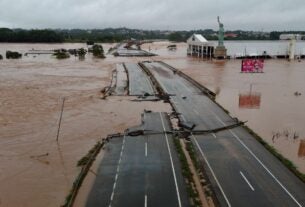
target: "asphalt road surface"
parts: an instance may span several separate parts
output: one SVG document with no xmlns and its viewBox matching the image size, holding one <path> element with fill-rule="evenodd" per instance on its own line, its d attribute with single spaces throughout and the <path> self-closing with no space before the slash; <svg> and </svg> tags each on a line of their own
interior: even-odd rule
<svg viewBox="0 0 305 207">
<path fill-rule="evenodd" d="M 140 127 L 148 133 L 155 132 L 159 132 L 159 134 L 148 134 L 134 137 L 128 136 L 111 139 L 110 143 L 106 144 L 105 155 L 100 165 L 97 178 L 88 199 L 87 204 L 88 207 L 96 206 L 117 207 L 124 207 L 128 206 L 137 207 L 147 207 L 151 206 L 166 207 L 186 207 L 190 206 L 189 201 L 181 171 L 180 164 L 176 153 L 171 135 L 162 132 L 170 130 L 168 119 L 163 113 L 144 113 L 142 126 Z"/>
<path fill-rule="evenodd" d="M 122 43 L 118 45 L 118 48 L 114 51 L 112 53 L 116 52 L 118 56 L 129 57 L 136 56 L 140 57 L 149 56 L 154 56 L 154 54 L 140 49 L 141 50 L 134 48 L 125 48 L 126 44 L 126 43 Z"/>
<path fill-rule="evenodd" d="M 261 206 L 305 207 L 305 184 L 301 181 L 259 143 L 242 127 L 232 129 L 207 135 L 192 135 L 191 139 L 197 149 L 201 159 L 203 161 L 214 190 L 221 206 L 241 206 L 254 207 Z M 235 121 L 216 104 L 206 96 L 190 82 L 176 74 L 168 67 L 158 62 L 145 63 L 145 65 L 154 76 L 165 92 L 171 95 L 170 100 L 179 114 L 182 122 L 195 124 L 198 130 L 214 129 L 235 123 Z"/>
<path fill-rule="evenodd" d="M 129 82 L 129 95 L 135 95 L 137 96 L 146 94 L 150 95 L 154 95 L 155 93 L 150 80 L 148 76 L 143 71 L 140 67 L 140 66 L 134 63 L 125 63 L 125 66 L 128 72 Z"/>
<path fill-rule="evenodd" d="M 127 87 L 127 75 L 124 67 L 123 64 L 117 64 L 116 67 L 116 85 L 114 90 L 114 94 L 117 95 L 123 95 L 125 94 L 125 90 Z"/>
</svg>

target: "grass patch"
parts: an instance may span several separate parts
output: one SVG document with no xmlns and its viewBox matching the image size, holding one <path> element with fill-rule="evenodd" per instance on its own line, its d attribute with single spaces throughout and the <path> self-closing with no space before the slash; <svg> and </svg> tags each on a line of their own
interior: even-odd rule
<svg viewBox="0 0 305 207">
<path fill-rule="evenodd" d="M 197 191 L 195 187 L 194 186 L 193 175 L 191 171 L 187 162 L 187 159 L 184 153 L 179 139 L 177 138 L 173 138 L 173 141 L 181 164 L 182 174 L 184 178 L 185 178 L 187 182 L 185 182 L 186 184 L 187 192 L 191 201 L 191 205 L 194 207 L 200 207 L 201 205 L 201 203 L 198 197 L 199 196 Z"/>
</svg>

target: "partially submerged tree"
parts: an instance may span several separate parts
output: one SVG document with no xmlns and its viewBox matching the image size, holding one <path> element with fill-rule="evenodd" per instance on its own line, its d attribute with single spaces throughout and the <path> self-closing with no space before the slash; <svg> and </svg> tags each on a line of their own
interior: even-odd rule
<svg viewBox="0 0 305 207">
<path fill-rule="evenodd" d="M 70 58 L 70 56 L 68 52 L 64 49 L 59 49 L 61 50 L 55 50 L 54 56 L 58 59 L 63 59 Z"/>
<path fill-rule="evenodd" d="M 87 45 L 94 45 L 94 41 L 90 40 L 88 40 L 87 43 Z"/>
<path fill-rule="evenodd" d="M 18 52 L 10 51 L 6 51 L 6 58 L 9 59 L 18 59 L 22 57 L 22 54 Z"/>
<path fill-rule="evenodd" d="M 87 52 L 88 51 L 83 48 L 81 48 L 77 50 L 77 55 L 78 55 L 80 59 L 84 59 Z"/>
<path fill-rule="evenodd" d="M 92 52 L 94 57 L 99 58 L 105 58 L 104 51 L 103 47 L 100 45 L 94 44 L 96 45 L 93 45 L 91 49 L 90 48 L 89 52 Z"/>
</svg>

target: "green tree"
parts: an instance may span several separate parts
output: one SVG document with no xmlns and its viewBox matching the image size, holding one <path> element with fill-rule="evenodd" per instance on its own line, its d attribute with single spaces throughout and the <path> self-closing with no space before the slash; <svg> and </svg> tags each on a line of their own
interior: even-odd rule
<svg viewBox="0 0 305 207">
<path fill-rule="evenodd" d="M 186 40 L 184 36 L 179 32 L 175 32 L 171 33 L 168 37 L 168 39 L 171 41 L 179 42 L 182 42 Z"/>
<path fill-rule="evenodd" d="M 77 50 L 77 53 L 80 59 L 84 59 L 87 52 L 84 48 L 81 48 Z"/>
<path fill-rule="evenodd" d="M 105 58 L 104 51 L 103 47 L 100 45 L 95 44 L 94 46 L 93 44 L 92 50 L 93 56 L 99 58 Z"/>
</svg>

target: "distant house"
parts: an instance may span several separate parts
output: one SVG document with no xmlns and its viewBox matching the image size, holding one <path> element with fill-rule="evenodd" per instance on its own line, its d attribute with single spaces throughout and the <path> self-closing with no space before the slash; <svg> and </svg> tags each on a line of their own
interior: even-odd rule
<svg viewBox="0 0 305 207">
<path fill-rule="evenodd" d="M 234 38 L 238 37 L 238 35 L 234 33 L 227 33 L 223 36 L 229 38 Z"/>
<path fill-rule="evenodd" d="M 289 40 L 293 39 L 298 40 L 302 40 L 302 36 L 304 35 L 296 34 L 281 34 L 279 38 L 281 40 Z"/>
<path fill-rule="evenodd" d="M 193 34 L 189 39 L 188 37 L 187 43 L 188 45 L 187 54 L 191 56 L 204 57 L 208 57 L 212 58 L 214 54 L 214 44 L 208 41 L 200 34 Z"/>
</svg>

